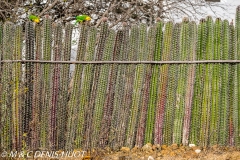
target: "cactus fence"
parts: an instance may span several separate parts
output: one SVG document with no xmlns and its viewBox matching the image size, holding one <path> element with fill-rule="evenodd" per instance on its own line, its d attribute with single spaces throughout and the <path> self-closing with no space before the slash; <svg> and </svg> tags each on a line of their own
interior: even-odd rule
<svg viewBox="0 0 240 160">
<path fill-rule="evenodd" d="M 146 143 L 163 144 L 169 145 L 173 143 L 186 145 L 190 143 L 202 146 L 210 146 L 215 145 L 240 147 L 240 7 L 237 8 L 235 25 L 219 18 L 214 20 L 210 17 L 203 19 L 197 24 L 184 18 L 182 23 L 167 22 L 166 24 L 160 21 L 149 27 L 144 24 L 131 26 L 131 29 L 125 26 L 117 31 L 109 29 L 107 22 L 103 22 L 100 29 L 81 24 L 76 61 L 70 62 L 73 25 L 68 24 L 64 27 L 60 24 L 52 24 L 51 19 L 46 18 L 41 26 L 27 21 L 25 28 L 8 22 L 0 24 L 0 82 L 0 148 L 7 150 L 21 150 L 24 141 L 29 149 L 37 149 L 68 150 L 80 148 L 110 147 L 116 149 L 122 146 L 134 147 L 135 145 L 142 146 Z M 74 64 L 75 68 L 72 79 L 70 79 L 70 64 Z"/>
</svg>

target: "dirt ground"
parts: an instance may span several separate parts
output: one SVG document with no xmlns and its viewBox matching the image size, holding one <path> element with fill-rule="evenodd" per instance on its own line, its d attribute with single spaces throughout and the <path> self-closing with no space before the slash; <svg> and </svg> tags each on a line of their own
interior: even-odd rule
<svg viewBox="0 0 240 160">
<path fill-rule="evenodd" d="M 185 146 L 174 144 L 170 146 L 162 145 L 163 146 L 147 144 L 141 148 L 135 147 L 131 150 L 127 147 L 123 147 L 118 151 L 112 151 L 110 148 L 100 149 L 84 155 L 86 156 L 82 160 L 240 160 L 240 149 L 233 147 L 220 147 L 216 145 L 208 148 L 198 147 L 193 145 L 191 146 Z M 56 158 L 36 158 L 33 160 L 56 160 Z M 78 158 L 59 158 L 62 160 L 81 160 L 79 156 Z M 0 160 L 6 160 L 11 159 L 0 158 Z M 30 160 L 28 157 L 26 160 Z"/>
<path fill-rule="evenodd" d="M 180 146 L 176 144 L 174 144 L 170 146 L 163 145 L 163 146 L 147 144 L 141 148 L 136 147 L 130 150 L 130 149 L 126 147 L 122 147 L 120 151 L 114 152 L 113 152 L 109 149 L 105 149 L 105 154 L 98 157 L 96 155 L 94 159 L 105 160 L 240 160 L 240 150 L 234 147 L 220 147 L 216 145 L 211 147 L 212 148 L 205 148 L 194 146 Z"/>
</svg>

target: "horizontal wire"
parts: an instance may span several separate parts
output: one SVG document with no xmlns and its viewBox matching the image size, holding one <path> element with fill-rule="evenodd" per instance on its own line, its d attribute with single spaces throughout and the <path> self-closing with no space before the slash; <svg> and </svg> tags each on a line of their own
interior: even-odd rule
<svg viewBox="0 0 240 160">
<path fill-rule="evenodd" d="M 0 63 L 17 63 L 15 62 L 25 63 L 29 62 L 36 63 L 49 63 L 70 64 L 193 64 L 210 63 L 240 63 L 240 60 L 209 60 L 191 61 L 54 61 L 36 60 L 1 60 Z"/>
</svg>

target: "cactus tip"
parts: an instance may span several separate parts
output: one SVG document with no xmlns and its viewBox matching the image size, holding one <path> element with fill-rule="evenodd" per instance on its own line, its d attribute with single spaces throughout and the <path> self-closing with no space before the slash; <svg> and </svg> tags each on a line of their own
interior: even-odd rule
<svg viewBox="0 0 240 160">
<path fill-rule="evenodd" d="M 123 27 L 126 27 L 128 25 L 126 24 L 128 23 L 124 22 L 122 23 Z"/>
<path fill-rule="evenodd" d="M 237 7 L 237 11 L 240 11 L 240 5 L 238 6 Z"/>
<path fill-rule="evenodd" d="M 156 19 L 157 22 L 160 22 L 161 20 L 160 16 L 159 18 L 158 16 Z"/>
<path fill-rule="evenodd" d="M 105 22 L 109 19 L 107 17 L 103 17 L 102 20 L 104 22 Z"/>
<path fill-rule="evenodd" d="M 182 21 L 183 22 L 189 22 L 189 18 L 188 17 L 184 17 Z"/>
<path fill-rule="evenodd" d="M 212 16 L 207 16 L 206 20 L 207 19 L 208 20 L 212 20 Z"/>
<path fill-rule="evenodd" d="M 207 21 L 203 18 L 201 18 L 200 21 L 200 23 Z"/>
</svg>

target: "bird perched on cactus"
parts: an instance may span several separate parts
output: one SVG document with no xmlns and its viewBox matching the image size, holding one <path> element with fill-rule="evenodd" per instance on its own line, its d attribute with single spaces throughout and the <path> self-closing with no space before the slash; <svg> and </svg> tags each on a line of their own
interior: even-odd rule
<svg viewBox="0 0 240 160">
<path fill-rule="evenodd" d="M 76 23 L 74 24 L 81 23 L 86 21 L 90 21 L 91 19 L 91 17 L 87 15 L 78 15 L 80 16 L 76 16 Z"/>
<path fill-rule="evenodd" d="M 37 16 L 31 14 L 30 16 L 29 14 L 29 20 L 34 21 L 32 22 L 39 23 L 40 22 L 40 18 Z"/>
</svg>

